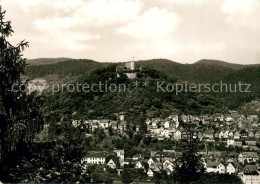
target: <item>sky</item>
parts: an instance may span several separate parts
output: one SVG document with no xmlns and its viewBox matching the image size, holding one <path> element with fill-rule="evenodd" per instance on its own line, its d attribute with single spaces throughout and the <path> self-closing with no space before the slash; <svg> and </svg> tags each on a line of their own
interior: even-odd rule
<svg viewBox="0 0 260 184">
<path fill-rule="evenodd" d="M 157 58 L 163 58 L 172 60 L 181 63 L 193 63 L 201 59 L 215 59 L 233 63 L 246 64 L 260 64 L 260 0 L 0 0 L 2 6 L 6 11 L 6 19 L 11 21 L 14 32 L 13 36 L 8 40 L 12 43 L 15 44 L 24 39 L 29 42 L 30 47 L 24 51 L 24 57 L 29 59 L 63 57 L 91 59 L 102 62 L 122 62 L 132 60 L 141 60 Z"/>
</svg>

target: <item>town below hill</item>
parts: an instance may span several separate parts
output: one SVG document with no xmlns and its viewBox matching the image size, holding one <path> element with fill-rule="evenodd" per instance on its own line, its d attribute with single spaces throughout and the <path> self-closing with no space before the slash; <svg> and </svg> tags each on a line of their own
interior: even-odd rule
<svg viewBox="0 0 260 184">
<path fill-rule="evenodd" d="M 82 168 L 84 173 L 92 178 L 93 182 L 103 182 L 107 179 L 102 176 L 107 174 L 112 178 L 116 180 L 126 179 L 142 182 L 148 181 L 155 182 L 161 180 L 160 176 L 164 173 L 169 176 L 174 172 L 177 162 L 182 156 L 183 148 L 181 145 L 183 140 L 188 139 L 189 132 L 185 129 L 184 125 L 190 122 L 193 127 L 193 139 L 199 139 L 198 150 L 197 154 L 199 155 L 206 171 L 213 179 L 208 181 L 226 181 L 230 180 L 231 183 L 239 183 L 240 178 L 243 183 L 252 183 L 257 184 L 260 180 L 259 155 L 260 157 L 260 124 L 258 115 L 248 115 L 246 116 L 235 111 L 231 111 L 226 114 L 206 114 L 198 116 L 172 114 L 166 118 L 149 118 L 145 119 L 143 127 L 130 122 L 125 119 L 127 115 L 123 112 L 119 113 L 117 120 L 101 119 L 96 119 L 88 120 L 84 119 L 72 120 L 71 122 L 74 128 L 80 130 L 90 142 L 90 149 L 81 159 Z M 47 134 L 41 134 L 37 141 L 49 140 L 50 132 Z M 122 175 L 126 168 L 132 173 L 128 177 Z M 53 124 L 45 125 L 45 129 L 54 129 Z"/>
<path fill-rule="evenodd" d="M 192 138 L 198 139 L 197 152 L 207 175 L 206 183 L 214 183 L 221 182 L 238 183 L 259 182 L 260 127 L 259 116 L 260 67 L 256 66 L 233 65 L 217 61 L 201 61 L 189 65 L 185 65 L 162 59 L 154 59 L 154 60 L 123 63 L 100 63 L 90 60 L 69 60 L 57 62 L 53 64 L 31 65 L 27 67 L 27 79 L 43 78 L 49 84 L 63 83 L 70 84 L 93 84 L 101 82 L 108 84 L 125 85 L 129 90 L 122 92 L 77 92 L 60 91 L 53 93 L 48 89 L 41 95 L 45 100 L 41 110 L 44 117 L 44 129 L 35 139 L 31 154 L 36 163 L 44 163 L 43 169 L 37 169 L 33 166 L 27 167 L 20 166 L 19 170 L 35 169 L 35 176 L 44 178 L 51 176 L 45 181 L 56 181 L 52 179 L 66 172 L 58 165 L 50 169 L 48 162 L 42 158 L 49 158 L 59 164 L 61 158 L 57 156 L 62 150 L 71 150 L 63 153 L 65 159 L 70 160 L 67 167 L 73 167 L 75 172 L 82 172 L 82 181 L 89 181 L 98 183 L 118 181 L 127 182 L 146 182 L 161 183 L 173 179 L 173 175 L 185 150 L 181 144 L 191 136 L 184 125 L 189 122 L 193 128 Z M 176 95 L 175 91 L 168 93 L 156 91 L 156 83 L 162 81 L 169 84 L 185 84 L 212 83 L 222 81 L 233 84 L 239 82 L 249 83 L 251 87 L 251 93 L 205 93 L 197 91 L 182 92 Z M 36 155 L 35 149 L 46 145 L 41 155 Z M 141 84 L 148 81 L 148 86 L 140 85 L 133 86 L 134 81 Z M 54 149 L 49 153 L 49 149 Z"/>
</svg>

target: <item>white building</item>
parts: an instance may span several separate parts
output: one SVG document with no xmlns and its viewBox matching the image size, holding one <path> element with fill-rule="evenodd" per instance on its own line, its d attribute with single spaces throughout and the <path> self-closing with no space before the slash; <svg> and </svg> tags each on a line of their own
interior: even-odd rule
<svg viewBox="0 0 260 184">
<path fill-rule="evenodd" d="M 172 163 L 168 160 L 167 160 L 163 162 L 163 169 L 165 170 L 169 170 L 171 173 L 174 169 L 174 167 L 173 163 Z"/>
<path fill-rule="evenodd" d="M 222 163 L 216 162 L 207 162 L 206 167 L 206 172 L 211 173 L 211 172 L 215 173 L 224 174 L 225 172 L 225 167 Z"/>
<path fill-rule="evenodd" d="M 232 146 L 233 146 L 235 142 L 234 139 L 227 139 L 227 147 Z"/>
<path fill-rule="evenodd" d="M 144 168 L 141 162 L 139 161 L 135 164 L 135 168 L 138 169 Z"/>
<path fill-rule="evenodd" d="M 150 168 L 153 164 L 154 164 L 158 162 L 159 161 L 154 158 L 150 158 L 147 162 Z"/>
<path fill-rule="evenodd" d="M 234 139 L 240 139 L 241 136 L 239 132 L 235 132 L 234 135 Z"/>
<path fill-rule="evenodd" d="M 121 160 L 124 160 L 124 150 L 114 150 L 114 152 L 115 152 L 117 157 Z"/>
<path fill-rule="evenodd" d="M 106 154 L 105 152 L 98 152 L 92 151 L 88 153 L 87 156 L 81 159 L 81 163 L 84 164 L 82 163 L 89 164 L 105 164 L 105 160 Z"/>
<path fill-rule="evenodd" d="M 149 177 L 153 177 L 154 175 L 154 173 L 150 168 L 147 173 L 147 174 Z"/>
<path fill-rule="evenodd" d="M 177 130 L 174 134 L 174 139 L 176 140 L 180 140 L 181 138 L 182 133 L 179 131 L 181 130 Z"/>
<path fill-rule="evenodd" d="M 100 121 L 100 127 L 103 129 L 105 129 L 109 127 L 109 125 L 110 121 L 105 119 L 101 120 Z"/>
<path fill-rule="evenodd" d="M 240 177 L 244 184 L 259 184 L 260 182 L 260 173 L 258 170 L 257 172 L 257 167 L 254 165 L 248 165 L 244 167 L 243 172 L 242 172 Z"/>
<path fill-rule="evenodd" d="M 221 131 L 219 134 L 219 138 L 222 139 L 224 135 L 225 134 Z"/>
<path fill-rule="evenodd" d="M 111 158 L 107 164 L 107 166 L 113 169 L 116 169 L 116 165 L 114 161 L 113 161 Z"/>
<path fill-rule="evenodd" d="M 163 130 L 161 133 L 161 135 L 168 138 L 169 136 L 169 130 Z"/>
<path fill-rule="evenodd" d="M 243 152 L 239 154 L 238 159 L 239 162 L 244 164 L 245 161 L 247 161 L 247 163 L 253 163 L 258 161 L 258 156 L 256 152 Z"/>
<path fill-rule="evenodd" d="M 236 169 L 232 163 L 229 163 L 226 167 L 226 173 L 230 175 L 233 174 L 235 174 L 236 173 Z"/>
<path fill-rule="evenodd" d="M 170 121 L 166 121 L 164 124 L 164 128 L 166 129 L 170 128 Z"/>
</svg>

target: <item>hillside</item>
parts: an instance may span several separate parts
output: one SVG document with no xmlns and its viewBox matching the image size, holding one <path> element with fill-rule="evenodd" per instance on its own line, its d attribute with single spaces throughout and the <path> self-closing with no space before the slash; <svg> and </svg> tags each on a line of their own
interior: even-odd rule
<svg viewBox="0 0 260 184">
<path fill-rule="evenodd" d="M 209 64 L 209 60 L 202 60 L 196 63 L 192 64 L 181 64 L 170 60 L 162 59 L 154 59 L 150 60 L 141 60 L 136 62 L 136 66 L 148 67 L 159 71 L 163 73 L 171 78 L 177 78 L 181 81 L 198 82 L 208 82 L 218 80 L 228 75 L 234 71 L 238 70 L 238 68 L 249 67 L 248 65 L 239 65 L 222 62 L 213 62 Z M 89 73 L 95 69 L 104 67 L 112 64 L 123 65 L 126 63 L 103 63 L 85 59 L 79 60 L 70 60 L 62 61 L 61 58 L 57 58 L 57 59 L 41 61 L 41 60 L 33 62 L 29 61 L 36 64 L 32 64 L 27 67 L 27 73 L 30 78 L 35 78 L 44 77 L 50 75 L 57 75 L 61 77 L 65 77 L 69 75 L 75 76 L 79 76 L 83 74 Z M 51 64 L 46 64 L 51 62 L 55 62 Z M 40 63 L 39 65 L 35 63 Z"/>
<path fill-rule="evenodd" d="M 59 58 L 43 58 L 33 59 L 29 59 L 26 61 L 30 64 L 28 65 L 41 65 L 50 64 L 54 64 L 59 62 L 68 61 L 66 60 L 71 60 L 71 58 L 61 57 Z"/>
<path fill-rule="evenodd" d="M 217 93 L 216 95 L 219 97 L 225 98 L 226 104 L 231 108 L 235 108 L 241 105 L 242 103 L 249 102 L 255 99 L 260 97 L 260 67 L 249 67 L 231 73 L 227 76 L 224 77 L 220 80 L 224 83 L 229 84 L 233 84 L 234 87 L 234 85 L 239 83 L 239 82 L 243 84 L 242 91 L 245 91 L 246 86 L 250 86 L 249 87 L 247 91 L 249 92 L 241 92 Z M 238 90 L 238 85 L 237 87 L 237 92 Z M 232 89 L 234 88 L 233 86 Z"/>
<path fill-rule="evenodd" d="M 205 84 L 208 83 L 212 84 L 221 81 L 224 83 L 233 84 L 237 84 L 240 82 L 251 84 L 250 93 L 234 93 L 230 92 L 214 93 L 210 94 L 215 98 L 219 98 L 223 99 L 226 106 L 232 109 L 234 109 L 241 105 L 241 103 L 248 102 L 259 96 L 260 86 L 260 67 L 248 65 L 242 65 L 232 64 L 220 61 L 212 60 L 202 60 L 193 64 L 182 64 L 174 62 L 170 60 L 162 59 L 151 59 L 153 60 L 136 61 L 136 67 L 149 68 L 160 72 L 172 79 L 178 80 L 180 82 L 192 82 Z M 102 63 L 91 60 L 71 60 L 59 62 L 54 64 L 38 65 L 29 65 L 26 70 L 27 72 L 28 78 L 45 78 L 49 84 L 58 83 L 71 82 L 76 80 L 81 77 L 85 78 L 92 72 L 97 69 L 100 69 L 108 66 L 125 65 L 125 63 Z"/>
<path fill-rule="evenodd" d="M 27 75 L 31 78 L 43 78 L 49 75 L 57 75 L 61 77 L 66 77 L 70 75 L 74 76 L 78 76 L 80 75 L 89 73 L 95 69 L 104 67 L 108 65 L 107 63 L 102 63 L 91 60 L 85 60 L 87 59 L 81 60 L 73 60 L 61 61 L 53 64 L 37 65 L 29 65 L 26 70 Z"/>
<path fill-rule="evenodd" d="M 209 82 L 220 79 L 224 76 L 230 74 L 233 70 L 229 68 L 223 67 L 222 66 L 208 65 L 203 63 L 193 64 L 182 64 L 173 62 L 169 60 L 161 59 L 152 59 L 154 60 L 138 61 L 136 65 L 140 65 L 152 68 L 164 73 L 168 76 L 173 78 L 177 78 L 181 81 L 196 82 Z"/>
<path fill-rule="evenodd" d="M 238 70 L 251 66 L 249 65 L 245 65 L 230 63 L 222 61 L 216 60 L 203 59 L 201 60 L 200 60 L 193 64 L 194 65 L 198 65 L 203 64 L 207 65 L 218 66 L 228 68 L 234 70 Z"/>
<path fill-rule="evenodd" d="M 220 66 L 215 66 L 202 63 L 198 63 L 191 65 L 185 65 L 173 62 L 169 60 L 155 59 L 154 60 L 138 61 L 136 65 L 143 67 L 143 72 L 150 68 L 149 72 L 157 73 L 159 70 L 159 75 L 154 79 L 148 79 L 152 85 L 145 89 L 141 87 L 134 89 L 131 88 L 132 82 L 123 80 L 123 82 L 130 86 L 131 90 L 124 93 L 100 93 L 96 94 L 90 93 L 59 93 L 49 96 L 47 102 L 45 112 L 50 115 L 49 112 L 56 112 L 65 107 L 68 99 L 72 99 L 73 106 L 79 117 L 92 118 L 100 116 L 106 118 L 114 118 L 114 112 L 127 112 L 132 115 L 129 116 L 133 121 L 135 117 L 151 117 L 164 116 L 174 111 L 179 112 L 184 112 L 187 110 L 193 113 L 210 113 L 224 111 L 228 108 L 235 109 L 245 102 L 249 102 L 259 96 L 260 86 L 260 67 L 250 67 L 239 70 L 234 70 Z M 27 71 L 31 77 L 48 77 L 54 75 L 59 75 L 60 79 L 70 76 L 74 77 L 74 83 L 78 82 L 83 83 L 88 82 L 89 84 L 101 81 L 117 82 L 121 81 L 115 77 L 115 67 L 125 63 L 101 63 L 90 60 L 70 60 L 54 64 L 38 66 L 28 66 Z M 191 82 L 212 83 L 223 81 L 223 83 L 234 84 L 241 82 L 251 84 L 250 93 L 239 93 L 226 92 L 216 93 L 212 92 L 208 93 L 183 93 L 176 95 L 173 93 L 157 93 L 155 84 L 156 80 L 161 80 L 165 78 L 164 75 L 168 76 L 167 82 L 177 81 L 181 82 L 186 81 Z"/>
<path fill-rule="evenodd" d="M 101 83 L 109 85 L 114 84 L 118 85 L 121 84 L 125 85 L 127 90 L 117 91 L 98 92 L 90 91 L 86 92 L 80 91 L 70 92 L 66 91 L 62 92 L 58 92 L 53 95 L 47 95 L 47 99 L 43 109 L 44 109 L 44 113 L 49 122 L 55 122 L 62 117 L 61 113 L 69 104 L 72 108 L 71 110 L 75 115 L 74 119 L 90 119 L 101 118 L 116 119 L 115 113 L 123 112 L 127 113 L 127 120 L 135 124 L 142 124 L 147 117 L 158 117 L 165 118 L 174 112 L 179 113 L 188 113 L 195 114 L 221 112 L 228 110 L 223 107 L 221 99 L 204 94 L 189 92 L 183 92 L 176 94 L 175 90 L 171 92 L 157 91 L 157 82 L 165 81 L 168 84 L 174 81 L 171 79 L 165 79 L 164 74 L 159 72 L 157 76 L 142 78 L 137 78 L 140 84 L 137 88 L 133 86 L 133 81 L 129 80 L 123 76 L 118 78 L 115 76 L 116 65 L 112 65 L 105 68 L 94 70 L 91 75 L 79 77 L 75 83 L 83 84 L 87 83 L 88 85 Z M 153 70 L 144 68 L 142 72 L 147 73 L 151 72 L 156 73 L 158 72 Z M 147 80 L 149 84 L 146 88 L 141 85 Z"/>
</svg>

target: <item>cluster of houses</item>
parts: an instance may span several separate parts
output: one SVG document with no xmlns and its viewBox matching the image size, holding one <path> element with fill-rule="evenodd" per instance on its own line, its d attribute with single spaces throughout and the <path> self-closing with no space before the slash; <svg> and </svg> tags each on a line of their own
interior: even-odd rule
<svg viewBox="0 0 260 184">
<path fill-rule="evenodd" d="M 179 120 L 185 122 L 190 121 L 194 124 L 196 124 L 195 132 L 199 138 L 204 139 L 215 139 L 213 138 L 222 139 L 227 139 L 238 140 L 242 138 L 250 137 L 255 138 L 260 138 L 260 128 L 259 119 L 257 115 L 250 115 L 245 118 L 245 116 L 240 114 L 235 111 L 231 111 L 231 113 L 227 115 L 215 114 L 211 116 L 207 115 L 200 116 L 191 116 L 181 115 L 180 117 L 177 115 L 172 115 L 165 119 L 156 118 L 148 119 L 146 121 L 148 131 L 152 137 L 156 137 L 159 139 L 170 138 L 177 139 L 175 140 L 181 139 L 181 135 L 185 130 L 180 125 Z M 234 144 L 232 141 L 229 143 Z"/>
<path fill-rule="evenodd" d="M 123 133 L 126 129 L 127 131 L 127 121 L 125 121 L 125 116 L 124 114 L 120 114 L 119 117 L 118 121 L 108 120 L 110 119 L 92 120 L 72 120 L 72 125 L 75 127 L 79 127 L 87 129 L 91 132 L 94 132 L 95 129 L 102 129 L 106 130 L 110 127 L 115 131 L 119 133 Z M 139 131 L 138 129 L 137 131 Z M 139 127 L 138 128 L 139 130 Z"/>
<path fill-rule="evenodd" d="M 161 169 L 165 171 L 169 174 L 173 172 L 176 161 L 182 154 L 181 152 L 177 152 L 173 150 L 151 151 L 150 158 L 144 159 L 141 154 L 137 154 L 130 158 L 125 158 L 125 150 L 113 150 L 114 158 L 107 159 L 110 154 L 111 157 L 111 153 L 102 151 L 92 151 L 87 154 L 86 157 L 82 158 L 81 162 L 84 167 L 94 164 L 107 166 L 112 169 L 117 169 L 120 176 L 120 172 L 125 165 L 137 169 L 142 169 L 146 172 L 149 177 L 153 177 L 155 172 L 161 172 Z M 210 173 L 214 173 L 236 175 L 238 174 L 245 183 L 249 181 L 254 184 L 259 184 L 260 180 L 260 168 L 258 165 L 259 158 L 256 152 L 243 152 L 239 154 L 235 153 L 220 152 L 216 151 L 210 152 L 199 152 L 198 154 L 202 156 L 202 161 L 204 165 L 206 172 Z"/>
<path fill-rule="evenodd" d="M 250 183 L 260 183 L 260 169 L 258 165 L 259 157 L 257 153 L 260 149 L 257 145 L 260 137 L 260 128 L 258 115 L 250 115 L 246 117 L 234 111 L 230 111 L 230 113 L 226 115 L 219 114 L 198 116 L 177 115 L 175 114 L 164 119 L 158 118 L 146 119 L 145 122 L 147 128 L 147 132 L 146 136 L 150 136 L 159 140 L 169 139 L 175 141 L 180 141 L 187 134 L 186 130 L 182 127 L 182 122 L 190 122 L 196 125 L 195 127 L 193 136 L 198 137 L 201 141 L 210 142 L 214 142 L 218 141 L 226 144 L 226 147 L 233 146 L 244 148 L 242 153 L 221 151 L 211 151 L 199 152 L 202 158 L 206 172 L 210 173 L 231 174 L 238 174 L 244 183 L 248 183 L 250 179 Z M 82 160 L 82 164 L 86 167 L 90 164 L 102 164 L 113 169 L 117 169 L 119 173 L 126 164 L 136 169 L 143 169 L 149 177 L 153 177 L 155 172 L 159 172 L 164 169 L 169 174 L 174 170 L 174 166 L 176 163 L 176 159 L 183 153 L 172 150 L 151 151 L 150 158 L 144 159 L 141 153 L 133 156 L 132 158 L 125 158 L 125 150 L 113 150 L 114 158 L 106 159 L 110 153 L 102 151 L 93 151 L 88 153 Z M 96 120 L 73 120 L 74 127 L 83 126 L 92 132 L 97 128 L 106 130 L 105 132 L 110 128 L 122 135 L 127 129 L 131 127 L 125 119 L 125 115 L 121 113 L 116 121 L 106 119 Z M 139 126 L 136 126 L 135 132 L 139 132 Z"/>
<path fill-rule="evenodd" d="M 235 111 L 230 111 L 230 113 L 226 115 L 220 114 L 197 116 L 184 115 L 178 116 L 177 114 L 171 115 L 165 119 L 159 118 L 146 119 L 145 121 L 147 129 L 147 135 L 158 139 L 159 140 L 169 139 L 176 140 L 182 140 L 182 135 L 186 135 L 185 129 L 182 127 L 181 122 L 186 122 L 190 121 L 195 125 L 194 136 L 196 136 L 202 140 L 208 140 L 213 141 L 217 139 L 226 141 L 227 146 L 235 146 L 242 147 L 242 139 L 246 140 L 246 144 L 253 150 L 258 151 L 256 145 L 257 141 L 247 140 L 245 139 L 250 138 L 260 139 L 260 128 L 259 119 L 257 115 L 249 115 L 246 117 L 240 114 Z M 73 120 L 73 124 L 75 127 L 80 126 L 84 126 L 92 132 L 96 129 L 99 128 L 106 130 L 110 127 L 115 131 L 122 134 L 127 130 L 127 126 L 128 122 L 125 120 L 125 116 L 122 112 L 119 116 L 117 121 L 105 119 L 97 120 Z M 135 131 L 139 133 L 139 125 L 136 125 Z"/>
</svg>

